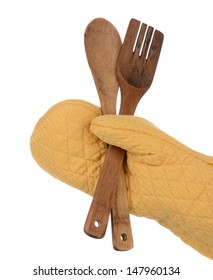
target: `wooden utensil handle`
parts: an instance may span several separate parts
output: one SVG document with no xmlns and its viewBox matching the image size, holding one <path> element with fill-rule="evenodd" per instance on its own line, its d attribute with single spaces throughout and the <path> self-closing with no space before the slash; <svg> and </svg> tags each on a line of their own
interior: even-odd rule
<svg viewBox="0 0 213 280">
<path fill-rule="evenodd" d="M 109 146 L 106 153 L 106 157 L 103 165 L 101 171 L 99 179 L 87 217 L 84 228 L 85 233 L 92 237 L 98 238 L 102 238 L 105 234 L 108 222 L 109 217 L 112 207 L 115 195 L 116 188 L 118 184 L 119 177 L 123 162 L 125 154 L 125 150 L 114 146 Z"/>
<path fill-rule="evenodd" d="M 119 175 L 119 177 L 118 184 L 116 189 L 115 196 L 112 208 L 111 214 L 112 236 L 113 246 L 115 250 L 124 251 L 129 250 L 133 248 L 133 239 L 131 226 L 129 213 L 128 206 L 128 196 L 123 168 L 121 168 Z"/>
</svg>

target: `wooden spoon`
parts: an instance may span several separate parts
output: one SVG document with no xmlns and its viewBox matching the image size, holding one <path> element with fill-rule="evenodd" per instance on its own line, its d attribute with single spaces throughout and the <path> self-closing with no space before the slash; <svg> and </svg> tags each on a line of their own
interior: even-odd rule
<svg viewBox="0 0 213 280">
<path fill-rule="evenodd" d="M 134 113 L 138 103 L 142 97 L 150 87 L 152 83 L 160 54 L 163 41 L 163 34 L 159 31 L 153 29 L 150 25 L 149 27 L 145 24 L 141 25 L 139 21 L 131 18 L 119 56 L 117 63 L 117 76 L 121 89 L 121 101 L 120 114 L 129 115 L 135 114 Z M 87 225 L 89 230 L 91 224 L 98 220 L 101 226 L 98 229 L 100 235 L 105 233 L 105 228 L 107 225 L 110 212 L 112 207 L 117 184 L 118 176 L 124 160 L 125 151 L 115 146 L 109 146 L 99 179 L 90 209 L 88 214 Z"/>
<path fill-rule="evenodd" d="M 113 25 L 108 21 L 102 18 L 97 18 L 90 22 L 85 31 L 85 46 L 87 58 L 95 83 L 99 97 L 103 114 L 116 114 L 116 102 L 119 85 L 118 84 L 116 74 L 116 66 L 119 53 L 122 43 L 119 34 Z M 127 193 L 123 169 L 121 169 L 114 201 L 111 213 L 113 245 L 114 249 L 119 250 L 130 250 L 133 246 L 133 241 L 129 215 Z M 84 232 L 93 237 L 100 238 L 104 236 L 97 236 L 97 227 L 101 226 L 98 220 L 91 225 L 89 230 L 85 225 Z"/>
</svg>

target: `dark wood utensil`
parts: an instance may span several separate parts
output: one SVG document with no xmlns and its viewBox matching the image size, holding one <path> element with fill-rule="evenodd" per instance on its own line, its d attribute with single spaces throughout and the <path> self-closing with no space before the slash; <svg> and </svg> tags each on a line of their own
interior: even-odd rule
<svg viewBox="0 0 213 280">
<path fill-rule="evenodd" d="M 122 45 L 117 64 L 117 76 L 121 89 L 121 103 L 120 114 L 130 115 L 134 114 L 136 108 L 139 101 L 149 88 L 152 83 L 158 62 L 164 37 L 162 33 L 145 24 L 140 25 L 139 20 L 131 19 L 127 30 L 123 45 Z M 105 233 L 110 213 L 113 203 L 117 184 L 125 153 L 125 151 L 114 146 L 109 146 L 99 179 L 85 224 L 84 230 L 88 235 L 99 238 L 103 237 Z M 94 226 L 95 223 L 99 226 Z"/>
</svg>

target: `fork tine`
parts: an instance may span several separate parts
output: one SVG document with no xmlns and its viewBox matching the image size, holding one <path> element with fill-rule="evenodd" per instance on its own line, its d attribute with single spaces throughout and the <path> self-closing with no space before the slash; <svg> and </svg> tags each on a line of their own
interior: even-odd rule
<svg viewBox="0 0 213 280">
<path fill-rule="evenodd" d="M 154 28 L 150 26 L 149 26 L 147 31 L 143 46 L 142 52 L 141 55 L 142 59 L 145 58 L 146 58 L 147 52 L 149 49 L 150 43 L 152 36 Z"/>
<path fill-rule="evenodd" d="M 131 19 L 128 26 L 124 40 L 123 44 L 124 48 L 120 48 L 122 53 L 122 49 L 124 49 L 125 53 L 128 52 L 132 52 L 133 50 L 134 45 L 137 35 L 140 24 L 140 21 L 133 19 Z"/>
<path fill-rule="evenodd" d="M 144 36 L 146 32 L 147 28 L 147 24 L 145 24 L 143 23 L 140 29 L 138 38 L 137 39 L 137 40 L 134 52 L 134 56 L 138 57 L 140 54 L 141 49 L 143 41 L 144 41 Z"/>
<path fill-rule="evenodd" d="M 157 66 L 158 61 L 160 54 L 163 42 L 164 36 L 160 31 L 156 30 L 155 30 L 152 42 L 151 43 L 150 49 L 149 52 L 147 59 L 152 65 L 152 66 L 156 68 Z"/>
<path fill-rule="evenodd" d="M 146 59 L 146 63 L 149 63 L 146 65 L 150 65 L 152 69 L 151 73 L 150 71 L 149 80 L 151 84 L 154 77 L 158 62 L 162 46 L 164 37 L 163 33 L 155 29 L 153 37 L 149 51 L 149 53 L 144 55 L 144 56 Z M 142 65 L 142 62 L 141 63 Z"/>
</svg>

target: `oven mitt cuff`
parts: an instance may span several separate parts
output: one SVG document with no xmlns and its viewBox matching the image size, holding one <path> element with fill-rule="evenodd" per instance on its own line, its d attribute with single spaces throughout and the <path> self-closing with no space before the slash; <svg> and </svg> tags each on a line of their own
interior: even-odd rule
<svg viewBox="0 0 213 280">
<path fill-rule="evenodd" d="M 110 115 L 102 116 L 99 108 L 89 103 L 76 100 L 68 100 L 54 106 L 40 119 L 33 132 L 31 139 L 31 149 L 33 157 L 41 167 L 56 178 L 91 195 L 93 194 L 104 158 L 107 143 L 121 147 L 127 151 L 127 161 L 125 167 L 125 175 L 128 192 L 129 207 L 132 214 L 149 218 L 155 220 L 178 236 L 186 243 L 207 257 L 213 259 L 213 157 L 206 156 L 190 149 L 165 133 L 146 120 L 132 116 L 116 116 Z"/>
</svg>

